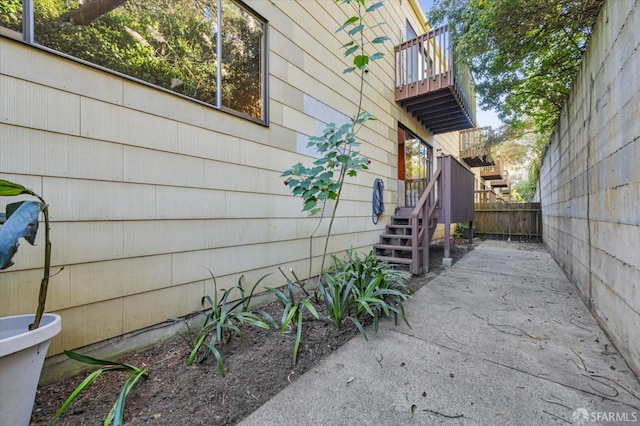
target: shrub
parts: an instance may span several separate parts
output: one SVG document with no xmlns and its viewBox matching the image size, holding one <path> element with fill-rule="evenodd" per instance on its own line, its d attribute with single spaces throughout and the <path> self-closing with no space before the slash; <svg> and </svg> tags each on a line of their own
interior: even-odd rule
<svg viewBox="0 0 640 426">
<path fill-rule="evenodd" d="M 276 326 L 277 325 L 271 316 L 263 310 L 248 310 L 255 290 L 259 284 L 267 275 L 260 278 L 254 285 L 247 296 L 242 286 L 242 276 L 238 281 L 237 285 L 229 289 L 222 289 L 222 296 L 219 300 L 216 280 L 212 272 L 208 270 L 214 282 L 214 298 L 207 296 L 202 297 L 201 302 L 207 313 L 205 321 L 195 333 L 186 322 L 187 332 L 181 335 L 187 342 L 191 350 L 186 364 L 191 366 L 200 353 L 200 362 L 206 360 L 212 353 L 216 359 L 220 373 L 224 378 L 225 372 L 222 357 L 216 346 L 220 344 L 225 344 L 235 335 L 242 338 L 242 333 L 238 325 L 246 323 L 266 329 L 270 328 L 268 322 Z M 228 300 L 234 288 L 238 290 L 240 297 L 232 303 Z"/>
<path fill-rule="evenodd" d="M 279 267 L 279 269 L 287 281 L 286 288 L 287 292 L 286 294 L 278 288 L 268 288 L 268 290 L 274 294 L 276 298 L 283 308 L 280 329 L 280 334 L 282 334 L 293 324 L 295 324 L 296 330 L 296 335 L 293 352 L 293 357 L 292 364 L 296 365 L 299 346 L 301 340 L 304 315 L 304 311 L 307 310 L 318 320 L 320 316 L 310 300 L 312 296 L 306 289 L 303 283 L 293 274 L 294 280 L 290 279 Z M 295 287 L 300 288 L 304 293 L 304 298 L 296 297 L 295 291 Z"/>
<path fill-rule="evenodd" d="M 319 295 L 327 307 L 329 316 L 335 327 L 339 327 L 344 319 L 348 319 L 354 323 L 365 339 L 367 338 L 363 325 L 365 314 L 371 317 L 374 322 L 374 329 L 377 333 L 379 317 L 393 315 L 396 322 L 399 315 L 410 328 L 404 309 L 404 301 L 408 299 L 410 291 L 406 283 L 408 275 L 393 269 L 385 262 L 376 258 L 373 252 L 362 258 L 350 248 L 347 252 L 346 258 L 342 260 L 332 255 L 333 265 L 325 276 L 324 282 L 318 288 Z"/>
</svg>

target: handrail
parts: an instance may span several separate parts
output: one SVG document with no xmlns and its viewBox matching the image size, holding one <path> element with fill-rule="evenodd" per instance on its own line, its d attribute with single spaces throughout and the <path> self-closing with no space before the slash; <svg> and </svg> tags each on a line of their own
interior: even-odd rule
<svg viewBox="0 0 640 426">
<path fill-rule="evenodd" d="M 437 206 L 439 205 L 440 191 L 437 193 L 432 207 L 428 209 L 428 202 L 434 189 L 436 188 L 443 170 L 439 160 L 438 166 L 431 180 L 411 213 L 412 239 L 412 263 L 410 268 L 412 274 L 420 274 L 423 266 L 428 265 L 429 247 L 429 224 L 435 214 Z M 419 249 L 421 245 L 423 249 L 422 266 L 419 255 Z M 419 218 L 422 218 L 422 229 L 420 232 L 419 223 Z"/>
</svg>

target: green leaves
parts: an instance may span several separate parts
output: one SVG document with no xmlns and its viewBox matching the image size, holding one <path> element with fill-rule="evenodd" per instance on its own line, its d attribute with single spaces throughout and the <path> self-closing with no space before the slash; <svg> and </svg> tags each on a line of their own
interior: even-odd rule
<svg viewBox="0 0 640 426">
<path fill-rule="evenodd" d="M 245 323 L 265 329 L 270 329 L 269 323 L 277 327 L 276 323 L 271 316 L 262 310 L 249 311 L 249 306 L 254 293 L 260 282 L 266 278 L 268 274 L 260 278 L 254 285 L 248 295 L 244 292 L 241 275 L 236 286 L 229 289 L 222 289 L 222 298 L 218 298 L 217 283 L 213 274 L 209 269 L 205 268 L 210 274 L 214 283 L 214 298 L 207 295 L 202 297 L 201 304 L 207 313 L 203 323 L 194 334 L 186 321 L 187 332 L 181 335 L 189 345 L 191 349 L 186 365 L 191 366 L 198 358 L 200 362 L 206 360 L 213 353 L 221 376 L 225 376 L 224 362 L 216 345 L 227 343 L 234 335 L 242 338 L 242 333 L 237 324 Z M 229 302 L 229 298 L 233 290 L 237 290 L 241 295 L 234 303 Z M 237 310 L 240 306 L 242 310 Z M 172 318 L 173 321 L 179 321 Z"/>
<path fill-rule="evenodd" d="M 14 196 L 24 194 L 31 194 L 31 191 L 27 189 L 23 186 L 19 184 L 4 180 L 0 180 L 0 196 Z"/>
<path fill-rule="evenodd" d="M 528 0 L 512 0 L 508 2 L 492 0 L 478 1 L 437 0 L 429 14 L 433 24 L 448 22 L 448 26 L 458 59 L 469 66 L 477 82 L 476 90 L 484 107 L 496 109 L 504 122 L 513 125 L 518 125 L 531 118 L 538 132 L 545 133 L 555 126 L 559 112 L 582 60 L 594 24 L 604 0 L 560 1 L 543 2 Z"/>
<path fill-rule="evenodd" d="M 348 32 L 349 35 L 352 36 L 357 34 L 363 31 L 365 27 L 365 26 L 361 24 L 356 26 L 355 26 L 351 29 Z"/>
<path fill-rule="evenodd" d="M 321 136 L 310 136 L 308 146 L 319 155 L 310 168 L 299 163 L 283 172 L 282 176 L 287 178 L 284 183 L 289 187 L 293 194 L 302 198 L 304 211 L 309 212 L 311 216 L 324 212 L 327 200 L 335 200 L 330 217 L 319 271 L 323 271 L 328 249 L 328 245 L 341 194 L 346 177 L 356 177 L 359 171 L 368 170 L 370 160 L 356 149 L 358 145 L 357 134 L 366 121 L 373 119 L 370 114 L 362 112 L 365 73 L 370 63 L 383 57 L 384 52 L 375 52 L 371 55 L 365 51 L 371 46 L 379 46 L 390 39 L 386 36 L 375 36 L 368 42 L 370 28 L 367 24 L 366 14 L 377 11 L 384 3 L 377 2 L 363 9 L 367 2 L 366 0 L 353 0 L 358 15 L 351 16 L 337 29 L 336 33 L 344 31 L 350 39 L 341 46 L 345 57 L 352 58 L 352 65 L 343 70 L 343 73 L 350 73 L 359 69 L 360 87 L 357 103 L 357 111 L 351 121 L 339 127 L 332 123 L 328 124 Z M 350 4 L 352 0 L 334 0 L 342 5 Z M 312 257 L 310 248 L 309 265 L 309 275 L 311 275 Z M 377 22 L 374 27 L 380 26 L 384 23 Z M 315 230 L 310 237 L 310 247 L 313 236 Z"/>
<path fill-rule="evenodd" d="M 361 48 L 357 45 L 356 45 L 349 48 L 344 52 L 344 56 L 346 57 L 349 56 Z"/>
<path fill-rule="evenodd" d="M 352 16 L 344 22 L 344 24 L 338 28 L 335 32 L 337 33 L 340 32 L 344 30 L 351 25 L 355 24 L 355 23 L 360 21 L 360 18 L 357 16 Z"/>
<path fill-rule="evenodd" d="M 318 287 L 318 291 L 327 309 L 330 318 L 336 328 L 340 327 L 342 322 L 346 319 L 350 320 L 358 329 L 363 337 L 368 339 L 362 323 L 367 316 L 373 319 L 375 331 L 377 331 L 379 317 L 393 315 L 397 320 L 397 316 L 401 317 L 410 328 L 409 323 L 404 312 L 403 302 L 408 298 L 409 291 L 405 283 L 409 277 L 391 269 L 383 262 L 377 259 L 371 251 L 363 260 L 350 249 L 347 253 L 347 257 L 343 260 L 333 256 L 333 267 L 325 273 L 323 282 Z"/>
<path fill-rule="evenodd" d="M 137 381 L 142 377 L 148 377 L 148 371 L 136 367 L 128 364 L 105 360 L 100 359 L 65 350 L 64 353 L 70 358 L 87 364 L 103 366 L 104 367 L 91 373 L 71 394 L 56 413 L 51 422 L 52 425 L 55 424 L 65 411 L 78 395 L 89 387 L 102 373 L 112 371 L 121 371 L 130 374 L 123 386 L 118 398 L 104 421 L 104 425 L 107 426 L 112 423 L 116 426 L 124 424 L 124 415 L 125 401 L 127 396 Z"/>
<path fill-rule="evenodd" d="M 353 62 L 356 67 L 360 69 L 364 68 L 369 62 L 369 56 L 363 55 L 358 55 L 354 58 Z"/>
<path fill-rule="evenodd" d="M 382 44 L 390 39 L 386 36 L 377 36 L 370 42 L 366 42 L 365 34 L 369 29 L 364 22 L 364 15 L 372 12 L 383 6 L 383 2 L 377 2 L 365 9 L 363 14 L 359 8 L 359 15 L 348 18 L 336 31 L 336 33 L 346 31 L 347 35 L 353 39 L 342 46 L 345 57 L 354 56 L 353 61 L 353 65 L 343 70 L 343 73 L 349 73 L 358 70 L 365 70 L 368 64 L 383 57 L 384 52 L 375 52 L 371 55 L 365 53 L 366 45 Z M 364 6 L 366 2 L 363 0 L 358 2 Z"/>
<path fill-rule="evenodd" d="M 319 319 L 319 314 L 311 302 L 311 294 L 309 294 L 302 283 L 294 276 L 296 283 L 292 280 L 279 268 L 280 271 L 287 281 L 286 288 L 287 292 L 286 296 L 280 289 L 274 288 L 267 289 L 274 294 L 277 300 L 283 306 L 283 311 L 280 328 L 281 335 L 289 328 L 295 325 L 296 331 L 296 335 L 294 344 L 292 365 L 296 366 L 299 347 L 301 341 L 304 316 L 304 311 L 307 310 L 314 318 Z M 294 289 L 296 286 L 305 293 L 304 297 L 296 297 Z"/>
<path fill-rule="evenodd" d="M 368 7 L 367 6 L 366 12 L 371 12 L 383 6 L 383 2 L 381 1 L 376 3 L 375 3 L 372 5 Z"/>
<path fill-rule="evenodd" d="M 315 160 L 311 168 L 298 163 L 282 173 L 281 177 L 286 177 L 285 183 L 295 196 L 300 196 L 303 200 L 303 211 L 308 211 L 312 216 L 323 210 L 326 200 L 337 200 L 344 181 L 345 176 L 356 176 L 358 171 L 367 169 L 369 159 L 353 149 L 360 145 L 355 138 L 351 122 L 338 127 L 334 123 L 330 123 L 320 136 L 311 136 L 306 147 L 312 148 L 322 156 Z M 370 115 L 361 114 L 357 122 L 363 122 L 369 119 Z"/>
<path fill-rule="evenodd" d="M 374 38 L 372 41 L 373 44 L 380 44 L 390 40 L 390 38 L 386 36 L 381 36 Z"/>
</svg>

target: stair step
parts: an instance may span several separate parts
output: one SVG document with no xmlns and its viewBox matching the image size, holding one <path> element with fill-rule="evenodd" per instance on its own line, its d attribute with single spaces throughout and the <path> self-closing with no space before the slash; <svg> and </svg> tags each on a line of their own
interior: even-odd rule
<svg viewBox="0 0 640 426">
<path fill-rule="evenodd" d="M 412 265 L 413 248 L 412 247 L 413 221 L 410 211 L 403 211 L 401 215 L 392 217 L 384 232 L 380 237 L 380 243 L 373 245 L 375 257 L 390 264 Z M 433 235 L 438 222 L 436 217 L 426 222 L 429 238 Z M 419 232 L 422 232 L 424 222 L 421 217 L 417 219 Z M 422 254 L 422 247 L 417 250 Z"/>
<path fill-rule="evenodd" d="M 381 238 L 397 239 L 401 239 L 410 240 L 412 237 L 412 235 L 408 234 L 390 234 L 386 233 L 381 235 Z"/>
<path fill-rule="evenodd" d="M 392 223 L 390 224 L 396 224 L 400 225 L 404 224 L 404 225 L 408 224 L 410 225 L 412 221 L 412 217 L 392 217 L 390 222 Z M 422 221 L 422 218 L 418 218 L 419 223 L 423 222 Z"/>
<path fill-rule="evenodd" d="M 406 258 L 392 257 L 380 255 L 376 255 L 375 257 L 380 260 L 384 261 L 388 263 L 404 264 L 409 265 L 413 262 L 411 258 Z"/>
<path fill-rule="evenodd" d="M 411 252 L 412 250 L 412 246 L 402 246 L 387 244 L 374 244 L 373 248 L 375 249 L 384 250 L 393 250 L 407 252 Z"/>
<path fill-rule="evenodd" d="M 386 228 L 401 229 L 412 229 L 412 225 L 393 224 L 390 224 L 386 226 L 388 227 Z"/>
</svg>

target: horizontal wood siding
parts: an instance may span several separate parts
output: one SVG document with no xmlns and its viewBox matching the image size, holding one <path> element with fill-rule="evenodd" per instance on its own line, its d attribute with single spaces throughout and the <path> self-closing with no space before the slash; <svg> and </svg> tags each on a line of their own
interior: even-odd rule
<svg viewBox="0 0 640 426">
<path fill-rule="evenodd" d="M 43 195 L 51 207 L 54 272 L 65 266 L 51 281 L 47 310 L 63 316 L 63 332 L 53 340 L 49 355 L 81 347 L 199 310 L 201 296 L 214 292 L 207 267 L 216 275 L 219 288 L 234 285 L 242 274 L 248 286 L 267 273 L 262 287 L 284 284 L 276 268 L 295 268 L 302 277 L 308 272 L 310 244 L 313 255 L 312 274 L 317 274 L 328 221 L 323 222 L 310 243 L 309 239 L 319 221 L 301 212 L 302 202 L 291 195 L 279 174 L 297 162 L 310 163 L 314 160 L 299 149 L 325 126 L 321 117 L 308 107 L 309 101 L 349 118 L 357 112 L 359 81 L 355 73 L 343 75 L 347 63 L 339 47 L 346 42 L 345 35 L 334 31 L 355 10 L 328 2 L 247 0 L 247 4 L 269 21 L 270 126 L 260 125 L 172 94 L 0 36 L 0 178 L 19 182 Z M 384 47 L 388 56 L 370 65 L 365 81 L 364 109 L 377 117 L 361 131 L 361 152 L 371 158 L 370 170 L 350 179 L 344 190 L 329 249 L 335 254 L 351 247 L 369 252 L 395 207 L 397 170 L 397 122 L 401 122 L 434 144 L 432 136 L 395 103 L 393 94 L 394 72 L 393 47 L 405 31 L 407 18 L 421 32 L 423 17 L 415 14 L 415 2 L 387 2 L 370 17 L 370 23 L 387 21 L 382 30 L 393 39 Z M 11 269 L 0 273 L 0 316 L 34 312 L 43 248 L 41 233 L 35 248 L 23 243 Z M 371 221 L 372 184 L 376 177 L 385 180 L 386 214 L 376 226 Z"/>
</svg>

